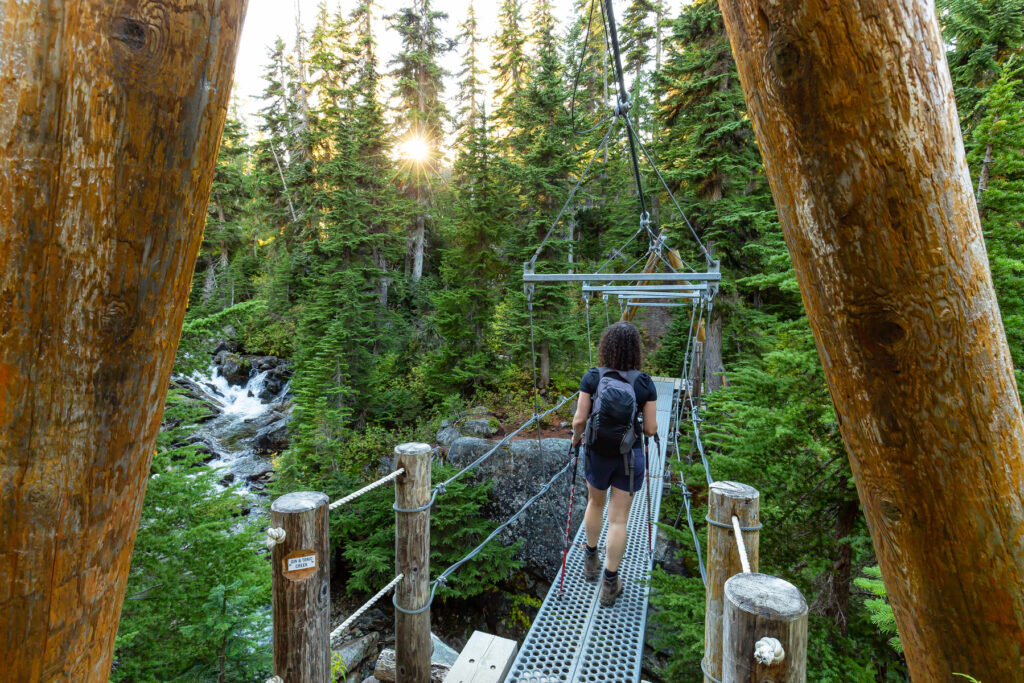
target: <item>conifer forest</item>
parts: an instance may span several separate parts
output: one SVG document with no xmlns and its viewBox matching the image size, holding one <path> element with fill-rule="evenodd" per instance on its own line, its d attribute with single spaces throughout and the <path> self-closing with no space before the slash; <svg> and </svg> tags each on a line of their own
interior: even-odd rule
<svg viewBox="0 0 1024 683">
<path fill-rule="evenodd" d="M 502 435 L 535 414 L 534 381 L 541 412 L 576 391 L 602 329 L 623 314 L 615 297 L 582 299 L 577 282 L 538 287 L 529 311 L 521 276 L 586 166 L 591 170 L 536 261 L 537 272 L 624 270 L 647 256 L 647 239 L 626 242 L 640 228 L 637 191 L 625 134 L 604 135 L 618 93 L 601 3 L 576 0 L 571 22 L 558 20 L 551 0 L 474 0 L 501 4 L 497 25 L 479 24 L 473 11 L 446 18 L 445 2 L 416 0 L 390 15 L 371 0 L 333 0 L 305 19 L 301 39 L 266 45 L 262 99 L 247 117 L 234 105 L 223 132 L 201 246 L 132 560 L 111 673 L 113 681 L 262 681 L 271 675 L 270 574 L 264 543 L 271 499 L 295 491 L 322 491 L 333 500 L 381 476 L 396 445 L 407 442 L 439 443 L 438 432 L 471 418 Z M 797 585 L 810 605 L 807 680 L 822 683 L 909 681 L 906 661 L 748 111 L 718 1 L 698 0 L 669 7 L 665 0 L 617 0 L 618 35 L 635 129 L 696 232 L 721 264 L 722 283 L 705 326 L 703 430 L 708 459 L 718 479 L 748 483 L 761 492 L 760 569 Z M 1024 386 L 1024 0 L 935 0 L 994 284 L 1019 386 Z M 643 666 L 645 681 L 702 681 L 705 599 L 679 485 L 662 500 L 659 538 L 668 550 L 654 562 Z M 430 614 L 433 632 L 458 650 L 475 628 L 521 641 L 552 579 L 526 571 L 520 552 L 527 539 L 489 545 L 440 589 Z M 384 486 L 330 516 L 332 623 L 339 622 L 394 576 L 393 489 Z M 493 483 L 466 478 L 448 487 L 446 503 L 432 511 L 431 570 L 451 565 L 496 528 Z M 652 375 L 677 378 L 686 358 L 691 308 L 639 309 L 634 319 L 644 339 L 644 369 Z M 686 262 L 703 262 L 697 244 L 644 156 L 639 165 L 652 221 Z M 275 397 L 255 437 L 213 431 L 224 415 L 202 396 L 213 385 L 243 401 Z M 258 469 L 233 475 L 211 465 L 217 445 L 254 437 Z M 675 475 L 700 485 L 705 475 L 684 430 Z M 545 436 L 569 437 L 568 408 L 544 418 Z M 692 485 L 693 517 L 704 542 L 705 487 Z M 454 471 L 442 449 L 432 468 L 435 482 Z M 388 598 L 378 605 L 384 643 L 393 608 Z M 401 47 L 387 56 L 376 39 L 386 31 Z"/>
</svg>

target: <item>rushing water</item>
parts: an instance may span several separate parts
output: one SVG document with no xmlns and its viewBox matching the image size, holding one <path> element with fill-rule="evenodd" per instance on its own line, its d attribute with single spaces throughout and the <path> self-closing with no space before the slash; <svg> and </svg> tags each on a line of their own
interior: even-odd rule
<svg viewBox="0 0 1024 683">
<path fill-rule="evenodd" d="M 189 438 L 188 442 L 201 444 L 210 454 L 207 465 L 222 473 L 221 485 L 240 484 L 243 490 L 254 493 L 263 491 L 266 481 L 273 471 L 272 456 L 290 417 L 289 385 L 285 384 L 275 395 L 266 391 L 267 379 L 272 370 L 253 373 L 244 386 L 231 385 L 212 364 L 208 371 L 195 373 L 190 377 L 177 377 L 176 382 L 210 407 L 213 416 L 203 422 Z"/>
</svg>

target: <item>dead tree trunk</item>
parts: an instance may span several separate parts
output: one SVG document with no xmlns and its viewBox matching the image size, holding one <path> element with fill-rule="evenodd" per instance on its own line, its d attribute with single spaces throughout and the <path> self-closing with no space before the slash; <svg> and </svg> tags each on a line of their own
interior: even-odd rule
<svg viewBox="0 0 1024 683">
<path fill-rule="evenodd" d="M 711 393 L 723 387 L 724 368 L 722 357 L 722 341 L 723 315 L 720 307 L 714 307 L 709 318 L 709 322 L 706 328 L 706 338 L 704 346 L 704 393 Z"/>
<path fill-rule="evenodd" d="M 1024 421 L 988 265 L 935 10 L 931 2 L 869 2 L 720 0 L 745 94 L 785 234 L 887 588 L 892 599 L 912 678 L 917 681 L 952 681 L 956 671 L 984 681 L 1019 680 L 1024 659 Z"/>
<path fill-rule="evenodd" d="M 136 529 L 203 227 L 219 141 L 225 118 L 246 0 L 163 0 L 112 2 L 104 0 L 0 1 L 0 84 L 6 104 L 0 108 L 0 499 L 0 660 L 6 681 L 107 681 Z"/>
</svg>

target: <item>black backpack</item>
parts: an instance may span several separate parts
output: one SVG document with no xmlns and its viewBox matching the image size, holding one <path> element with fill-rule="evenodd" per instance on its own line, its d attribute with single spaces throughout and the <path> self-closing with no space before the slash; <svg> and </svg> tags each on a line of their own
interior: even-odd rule
<svg viewBox="0 0 1024 683">
<path fill-rule="evenodd" d="M 638 370 L 622 371 L 601 367 L 599 371 L 599 380 L 594 395 L 594 403 L 586 424 L 585 437 L 588 452 L 603 456 L 628 458 L 638 437 L 638 407 L 633 383 L 641 374 Z"/>
</svg>

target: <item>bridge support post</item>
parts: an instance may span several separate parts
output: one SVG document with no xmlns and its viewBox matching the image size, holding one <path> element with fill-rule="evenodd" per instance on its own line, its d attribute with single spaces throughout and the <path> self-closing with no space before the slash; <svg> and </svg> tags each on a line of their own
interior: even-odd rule
<svg viewBox="0 0 1024 683">
<path fill-rule="evenodd" d="M 731 577 L 724 586 L 724 623 L 722 683 L 746 683 L 751 680 L 760 683 L 806 683 L 807 633 L 808 609 L 805 599 L 795 586 L 779 578 L 757 573 L 745 573 Z"/>
<path fill-rule="evenodd" d="M 274 672 L 285 683 L 326 683 L 330 681 L 330 623 L 328 498 L 325 494 L 314 492 L 296 492 L 278 498 L 271 506 L 271 533 L 277 534 L 278 542 L 272 551 L 273 650 Z"/>
<path fill-rule="evenodd" d="M 732 529 L 732 517 L 737 515 L 741 527 L 750 528 L 759 527 L 759 492 L 753 487 L 740 483 L 724 481 L 712 483 L 709 488 L 707 581 L 705 627 L 705 651 L 702 667 L 705 674 L 704 683 L 711 683 L 722 680 L 723 657 L 723 597 L 726 580 L 743 571 Z M 743 531 L 745 545 L 751 569 L 756 572 L 759 565 L 759 531 Z"/>
<path fill-rule="evenodd" d="M 396 680 L 411 683 L 429 683 L 431 674 L 430 664 L 432 649 L 430 633 L 429 590 L 430 515 L 431 459 L 432 447 L 423 443 L 406 443 L 395 448 L 395 468 L 405 468 L 405 473 L 396 480 L 396 571 L 404 575 L 395 592 L 396 654 Z"/>
</svg>

